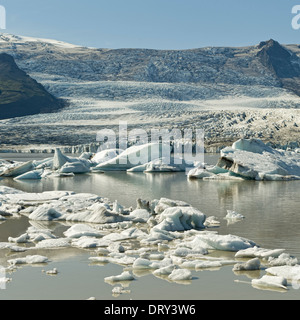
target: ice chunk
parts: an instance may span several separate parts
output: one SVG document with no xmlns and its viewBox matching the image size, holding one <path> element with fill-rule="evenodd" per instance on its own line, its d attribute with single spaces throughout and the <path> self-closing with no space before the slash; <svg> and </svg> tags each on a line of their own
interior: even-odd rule
<svg viewBox="0 0 300 320">
<path fill-rule="evenodd" d="M 151 269 L 151 266 L 152 262 L 150 260 L 142 258 L 137 258 L 134 262 L 132 266 L 133 269 Z"/>
<path fill-rule="evenodd" d="M 60 149 L 58 148 L 56 148 L 53 160 L 53 167 L 51 167 L 55 170 L 60 169 L 66 162 L 70 162 L 70 160 L 67 156 L 63 155 Z"/>
<path fill-rule="evenodd" d="M 99 169 L 104 171 L 125 170 L 144 164 L 148 163 L 152 159 L 156 159 L 160 157 L 161 149 L 161 144 L 157 143 L 150 143 L 146 144 L 140 145 L 130 147 L 124 151 L 116 157 L 100 164 L 96 166 L 93 170 L 99 170 Z"/>
<path fill-rule="evenodd" d="M 88 167 L 83 163 L 78 161 L 79 162 L 67 162 L 60 168 L 59 172 L 62 173 L 86 173 L 90 171 L 90 168 Z"/>
<path fill-rule="evenodd" d="M 290 280 L 300 280 L 300 265 L 291 266 L 285 265 L 287 266 L 279 266 L 267 268 L 266 271 L 267 273 L 272 275 L 274 276 L 278 276 L 283 277 Z"/>
<path fill-rule="evenodd" d="M 92 227 L 85 224 L 76 224 L 72 226 L 69 229 L 64 232 L 64 235 L 69 238 L 79 238 L 83 236 L 97 237 L 101 237 L 103 236 L 99 231 Z"/>
<path fill-rule="evenodd" d="M 10 242 L 19 243 L 24 243 L 28 242 L 29 238 L 29 235 L 27 233 L 20 235 L 21 236 L 15 238 L 11 237 L 8 238 L 9 243 Z"/>
<path fill-rule="evenodd" d="M 286 250 L 284 249 L 270 249 L 260 248 L 256 246 L 248 248 L 241 250 L 239 250 L 235 255 L 236 258 L 247 258 L 256 257 L 260 258 L 267 259 L 270 257 L 272 257 L 276 258 Z"/>
<path fill-rule="evenodd" d="M 300 154 L 296 153 L 291 153 L 287 151 L 279 151 L 271 148 L 258 139 L 240 139 L 231 146 L 221 150 L 221 157 L 218 162 L 217 166 L 230 171 L 237 175 L 248 179 L 263 180 L 285 180 L 300 179 Z"/>
<path fill-rule="evenodd" d="M 188 173 L 188 178 L 193 179 L 203 179 L 204 177 L 208 177 L 215 176 L 215 174 L 206 170 L 207 169 L 201 168 L 192 168 Z"/>
<path fill-rule="evenodd" d="M 104 281 L 107 282 L 113 282 L 126 281 L 130 281 L 135 280 L 135 279 L 129 271 L 125 271 L 121 274 L 116 276 L 112 276 L 104 278 Z"/>
<path fill-rule="evenodd" d="M 104 247 L 108 247 L 111 242 L 109 241 L 104 240 L 100 238 L 101 239 L 94 237 L 90 237 L 82 236 L 81 238 L 75 239 L 72 240 L 71 245 L 76 247 L 83 248 L 91 248 Z"/>
<path fill-rule="evenodd" d="M 265 275 L 262 278 L 258 279 L 252 279 L 251 284 L 252 282 L 252 286 L 256 287 L 261 288 L 278 289 L 276 288 L 283 289 L 287 289 L 287 282 L 285 278 L 280 276 L 273 276 Z"/>
<path fill-rule="evenodd" d="M 207 249 L 230 251 L 237 251 L 253 247 L 256 245 L 253 241 L 245 238 L 233 235 L 227 234 L 229 235 L 220 235 L 210 232 L 212 233 L 206 233 L 195 236 L 194 240 L 191 243 Z"/>
<path fill-rule="evenodd" d="M 132 218 L 134 222 L 147 222 L 147 221 L 150 217 L 150 215 L 148 211 L 144 209 L 137 209 L 133 211 L 132 211 L 129 216 L 130 217 Z"/>
<path fill-rule="evenodd" d="M 226 213 L 225 219 L 234 220 L 241 220 L 245 218 L 243 215 L 233 210 L 227 210 L 227 215 Z"/>
<path fill-rule="evenodd" d="M 172 264 L 173 265 L 167 265 L 169 266 L 162 267 L 153 271 L 153 274 L 156 276 L 163 276 L 170 275 L 176 267 L 176 266 Z"/>
<path fill-rule="evenodd" d="M 46 263 L 48 262 L 48 258 L 44 256 L 38 255 L 28 255 L 25 257 L 21 258 L 17 258 L 8 260 L 8 263 L 12 265 L 23 264 L 35 264 Z"/>
<path fill-rule="evenodd" d="M 33 162 L 34 161 L 27 161 L 29 162 L 21 163 L 17 163 L 15 164 L 11 167 L 9 167 L 3 171 L 0 175 L 0 176 L 9 177 L 13 177 L 21 175 L 25 173 L 34 169 Z"/>
<path fill-rule="evenodd" d="M 163 212 L 166 209 L 170 207 L 190 207 L 190 204 L 187 203 L 183 201 L 177 200 L 173 200 L 166 198 L 162 198 L 158 201 L 153 201 L 154 208 L 154 212 L 158 214 Z"/>
<path fill-rule="evenodd" d="M 54 248 L 69 247 L 70 245 L 70 239 L 64 238 L 59 238 L 55 239 L 48 239 L 42 240 L 36 244 L 36 248 Z"/>
<path fill-rule="evenodd" d="M 203 224 L 206 218 L 204 214 L 198 210 L 192 207 L 171 207 L 163 211 L 159 216 L 159 224 L 154 228 L 169 231 L 180 231 L 189 230 L 195 228 L 204 228 Z"/>
<path fill-rule="evenodd" d="M 96 153 L 90 160 L 96 164 L 104 163 L 105 162 L 115 158 L 121 154 L 124 150 L 120 149 L 114 149 L 116 148 L 111 149 L 107 149 Z"/>
<path fill-rule="evenodd" d="M 298 264 L 298 260 L 296 257 L 290 256 L 292 255 L 285 253 L 281 253 L 277 258 L 275 257 L 270 256 L 268 259 L 268 264 L 271 266 L 275 266 L 292 265 L 290 266 L 296 265 Z"/>
<path fill-rule="evenodd" d="M 47 192 L 37 193 L 20 193 L 6 194 L 6 198 L 13 202 L 40 202 L 44 203 L 44 202 L 53 200 L 57 200 L 61 198 L 70 194 L 70 192 L 64 191 L 45 191 Z"/>
<path fill-rule="evenodd" d="M 174 269 L 170 275 L 168 277 L 169 280 L 174 281 L 180 281 L 191 280 L 192 278 L 192 274 L 190 270 L 184 269 Z"/>
<path fill-rule="evenodd" d="M 234 271 L 240 271 L 255 270 L 259 270 L 260 268 L 260 262 L 259 258 L 254 258 L 244 263 L 238 263 L 234 265 L 233 270 Z"/>
<path fill-rule="evenodd" d="M 43 172 L 43 170 L 32 170 L 34 171 L 30 171 L 20 175 L 14 178 L 14 180 L 31 179 L 41 179 Z"/>
<path fill-rule="evenodd" d="M 108 210 L 103 206 L 99 207 L 98 207 L 94 210 L 86 210 L 81 212 L 66 214 L 62 217 L 67 221 L 82 222 L 97 223 L 101 224 L 112 223 L 121 222 L 129 220 L 129 218 L 120 214 L 112 212 Z"/>
<path fill-rule="evenodd" d="M 61 217 L 62 214 L 57 211 L 57 210 L 53 208 L 51 204 L 45 204 L 40 206 L 29 215 L 29 219 L 31 220 L 50 221 L 55 220 Z"/>
</svg>

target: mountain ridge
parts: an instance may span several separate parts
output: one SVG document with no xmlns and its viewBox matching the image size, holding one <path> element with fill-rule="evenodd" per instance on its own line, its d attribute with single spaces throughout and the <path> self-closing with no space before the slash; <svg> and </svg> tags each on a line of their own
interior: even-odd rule
<svg viewBox="0 0 300 320">
<path fill-rule="evenodd" d="M 52 112 L 63 107 L 63 102 L 50 94 L 45 90 L 43 86 L 29 76 L 17 66 L 12 56 L 5 53 L 0 53 L 0 119 L 3 119 L 28 115 L 32 115 L 38 113 L 43 113 Z"/>
</svg>

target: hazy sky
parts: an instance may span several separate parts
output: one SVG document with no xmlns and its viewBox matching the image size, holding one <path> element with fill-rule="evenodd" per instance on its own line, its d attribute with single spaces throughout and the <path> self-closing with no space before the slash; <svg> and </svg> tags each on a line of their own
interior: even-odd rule
<svg viewBox="0 0 300 320">
<path fill-rule="evenodd" d="M 291 25 L 292 15 L 291 10 L 294 5 L 300 5 L 300 0 L 138 0 L 87 0 L 83 1 L 71 0 L 0 0 L 0 4 L 6 8 L 7 29 L 0 32 L 44 38 L 56 39 L 81 45 L 102 48 L 135 48 L 180 49 L 195 48 L 209 46 L 242 46 L 256 44 L 263 40 L 274 39 L 282 43 L 300 43 L 300 30 L 294 30 Z"/>
</svg>

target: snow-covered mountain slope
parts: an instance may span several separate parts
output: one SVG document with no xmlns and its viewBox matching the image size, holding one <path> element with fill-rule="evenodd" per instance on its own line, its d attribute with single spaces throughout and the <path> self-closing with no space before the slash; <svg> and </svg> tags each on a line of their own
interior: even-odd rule
<svg viewBox="0 0 300 320">
<path fill-rule="evenodd" d="M 10 119 L 0 122 L 0 133 L 4 138 L 3 144 L 15 144 L 33 143 L 67 145 L 95 142 L 97 129 L 105 127 L 117 126 L 120 119 L 128 121 L 129 125 L 149 129 L 155 126 L 168 128 L 192 126 L 205 129 L 208 144 L 223 143 L 230 143 L 240 137 L 254 136 L 284 143 L 297 140 L 299 120 L 300 99 L 298 95 L 300 91 L 300 51 L 297 45 L 282 45 L 272 40 L 252 46 L 239 48 L 204 48 L 187 50 L 111 49 L 99 49 L 82 47 L 58 41 L 0 34 L 0 52 L 6 52 L 13 55 L 19 67 L 39 82 L 50 92 L 58 97 L 68 99 L 71 106 L 57 113 Z M 286 119 L 286 126 L 277 124 Z M 14 132 L 7 129 L 14 127 Z"/>
</svg>

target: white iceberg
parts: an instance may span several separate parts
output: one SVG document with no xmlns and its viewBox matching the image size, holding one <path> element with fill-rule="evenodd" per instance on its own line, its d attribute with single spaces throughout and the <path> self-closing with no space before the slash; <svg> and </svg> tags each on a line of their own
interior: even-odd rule
<svg viewBox="0 0 300 320">
<path fill-rule="evenodd" d="M 229 171 L 239 176 L 247 179 L 262 180 L 285 180 L 300 179 L 300 154 L 290 151 L 276 150 L 266 145 L 260 139 L 241 139 L 233 143 L 232 147 L 227 147 L 221 150 L 221 156 L 217 164 L 217 166 Z"/>
<path fill-rule="evenodd" d="M 121 154 L 114 158 L 99 164 L 93 168 L 93 171 L 98 170 L 108 171 L 112 171 L 116 170 L 118 171 L 125 170 L 125 171 L 134 167 L 145 164 L 149 162 L 153 159 L 159 158 L 162 151 L 160 150 L 162 149 L 161 144 L 157 143 L 146 143 L 148 144 L 138 145 L 130 147 L 121 153 Z"/>
<path fill-rule="evenodd" d="M 29 162 L 21 163 L 16 163 L 12 165 L 9 165 L 5 170 L 1 172 L 0 176 L 9 177 L 13 177 L 21 175 L 25 173 L 34 169 L 33 162 L 34 161 L 27 161 Z"/>
</svg>

